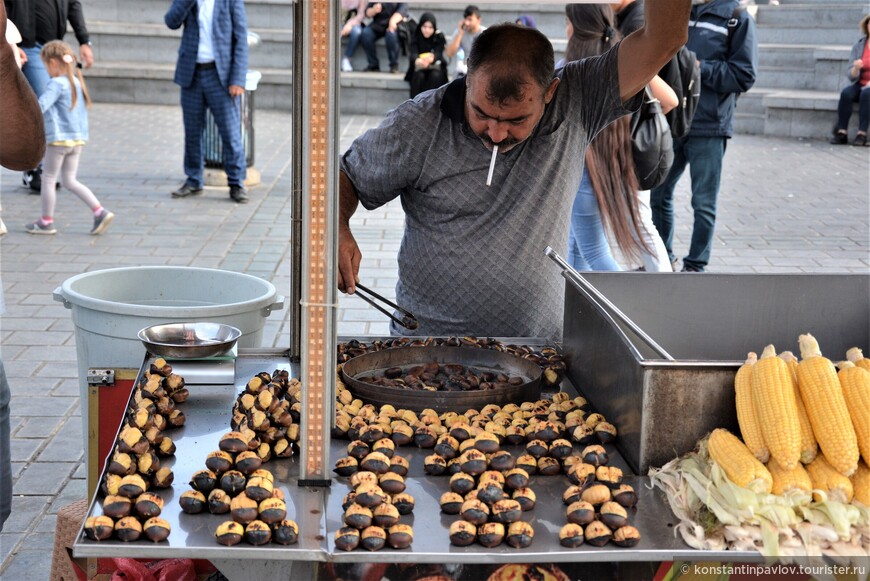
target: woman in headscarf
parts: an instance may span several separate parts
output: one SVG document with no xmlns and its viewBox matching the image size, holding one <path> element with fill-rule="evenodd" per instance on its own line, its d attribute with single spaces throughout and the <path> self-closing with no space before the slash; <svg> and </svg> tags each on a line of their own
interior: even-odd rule
<svg viewBox="0 0 870 581">
<path fill-rule="evenodd" d="M 441 86 L 447 82 L 447 70 L 444 49 L 446 45 L 446 40 L 442 32 L 437 29 L 436 19 L 432 13 L 427 12 L 422 15 L 409 43 L 409 66 L 405 79 L 410 85 L 410 97 L 413 98 L 420 93 Z"/>
</svg>

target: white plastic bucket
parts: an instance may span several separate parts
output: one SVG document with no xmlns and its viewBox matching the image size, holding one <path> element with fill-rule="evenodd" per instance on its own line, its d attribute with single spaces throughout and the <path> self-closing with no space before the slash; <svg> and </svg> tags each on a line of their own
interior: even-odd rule
<svg viewBox="0 0 870 581">
<path fill-rule="evenodd" d="M 70 309 L 75 328 L 76 346 L 85 442 L 87 447 L 87 407 L 88 396 L 87 369 L 139 368 L 144 360 L 145 348 L 137 337 L 139 330 L 148 326 L 165 323 L 206 321 L 229 324 L 242 331 L 238 347 L 260 347 L 265 321 L 272 311 L 283 309 L 284 299 L 270 282 L 242 273 L 206 268 L 159 266 L 138 266 L 93 271 L 69 278 L 53 292 L 54 299 Z"/>
</svg>

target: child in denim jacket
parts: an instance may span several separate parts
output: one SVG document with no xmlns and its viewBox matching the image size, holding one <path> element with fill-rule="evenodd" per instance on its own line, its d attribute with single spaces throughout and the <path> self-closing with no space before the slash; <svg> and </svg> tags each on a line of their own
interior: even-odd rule
<svg viewBox="0 0 870 581">
<path fill-rule="evenodd" d="M 102 207 L 99 201 L 90 189 L 78 181 L 76 176 L 82 148 L 88 139 L 88 123 L 87 108 L 91 103 L 80 69 L 76 69 L 76 60 L 71 47 L 64 42 L 55 40 L 45 44 L 41 51 L 41 57 L 51 78 L 39 101 L 44 118 L 47 144 L 41 189 L 42 218 L 25 226 L 27 233 L 48 235 L 57 233 L 53 218 L 56 200 L 56 183 L 59 177 L 61 184 L 81 199 L 93 212 L 93 226 L 90 233 L 96 235 L 104 233 L 114 217 L 113 213 Z"/>
</svg>

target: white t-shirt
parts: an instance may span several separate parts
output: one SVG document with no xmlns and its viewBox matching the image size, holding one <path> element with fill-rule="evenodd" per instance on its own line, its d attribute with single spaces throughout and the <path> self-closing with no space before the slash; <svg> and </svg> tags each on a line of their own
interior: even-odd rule
<svg viewBox="0 0 870 581">
<path fill-rule="evenodd" d="M 214 57 L 212 27 L 214 8 L 214 0 L 197 0 L 198 6 L 199 41 L 197 58 L 197 62 L 201 63 L 212 62 L 216 59 Z"/>
</svg>

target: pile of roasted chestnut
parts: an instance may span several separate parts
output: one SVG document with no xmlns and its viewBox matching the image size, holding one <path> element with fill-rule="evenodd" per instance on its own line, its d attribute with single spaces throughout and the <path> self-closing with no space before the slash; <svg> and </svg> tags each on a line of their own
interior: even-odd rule
<svg viewBox="0 0 870 581">
<path fill-rule="evenodd" d="M 220 524 L 215 532 L 216 542 L 228 546 L 238 544 L 243 540 L 253 545 L 261 545 L 271 541 L 284 545 L 296 543 L 298 536 L 298 526 L 294 521 L 285 519 L 287 513 L 283 491 L 274 486 L 274 475 L 268 470 L 261 468 L 262 459 L 251 451 L 250 436 L 241 432 L 231 431 L 222 436 L 219 443 L 219 449 L 209 454 L 205 462 L 206 468 L 193 473 L 190 483 L 191 489 L 182 493 L 179 502 L 182 511 L 188 514 L 196 514 L 207 511 L 212 514 L 229 514 L 231 519 Z"/>
<path fill-rule="evenodd" d="M 413 531 L 411 526 L 400 522 L 400 516 L 410 514 L 414 507 L 414 498 L 405 492 L 405 477 L 408 471 L 407 459 L 394 454 L 395 445 L 391 439 L 383 438 L 369 444 L 359 440 L 348 445 L 348 456 L 337 461 L 334 471 L 341 477 L 349 477 L 352 490 L 345 497 L 342 506 L 345 512 L 343 519 L 344 525 L 335 533 L 335 546 L 341 550 L 350 551 L 359 547 L 372 551 L 380 550 L 387 545 L 395 549 L 405 549 L 413 543 Z"/>
<path fill-rule="evenodd" d="M 292 456 L 299 439 L 299 423 L 301 411 L 301 384 L 298 379 L 290 377 L 286 370 L 276 370 L 271 374 L 265 371 L 259 373 L 248 381 L 244 390 L 237 398 L 232 411 L 231 428 L 235 431 L 250 435 L 247 451 L 258 456 L 263 463 L 269 461 L 273 455 L 279 458 L 286 458 Z"/>
<path fill-rule="evenodd" d="M 182 377 L 172 373 L 172 367 L 164 360 L 158 357 L 140 383 L 136 385 L 119 434 L 117 446 L 108 460 L 105 476 L 99 487 L 104 497 L 102 503 L 102 515 L 87 517 L 84 529 L 85 536 L 93 540 L 103 540 L 113 537 L 128 542 L 140 539 L 142 535 L 155 542 L 164 541 L 170 533 L 170 524 L 160 516 L 163 506 L 163 499 L 151 490 L 169 488 L 175 478 L 169 466 L 161 466 L 161 458 L 174 455 L 176 447 L 171 438 L 164 434 L 164 430 L 184 425 L 185 415 L 176 405 L 187 400 L 189 394 Z"/>
<path fill-rule="evenodd" d="M 564 375 L 566 364 L 560 352 L 554 346 L 535 346 L 508 344 L 493 338 L 480 338 L 468 336 L 460 337 L 413 339 L 404 337 L 382 340 L 377 340 L 367 343 L 356 340 L 351 340 L 345 343 L 339 343 L 337 351 L 337 362 L 341 364 L 355 357 L 369 352 L 401 347 L 450 346 L 489 349 L 512 354 L 518 357 L 534 361 L 542 368 L 544 385 L 549 386 L 558 385 Z"/>
<path fill-rule="evenodd" d="M 372 375 L 362 375 L 355 377 L 358 381 L 378 386 L 413 390 L 436 391 L 465 391 L 503 389 L 521 385 L 529 381 L 519 376 L 510 376 L 504 373 L 458 364 L 441 364 L 433 362 L 429 364 L 387 368 Z"/>
</svg>

